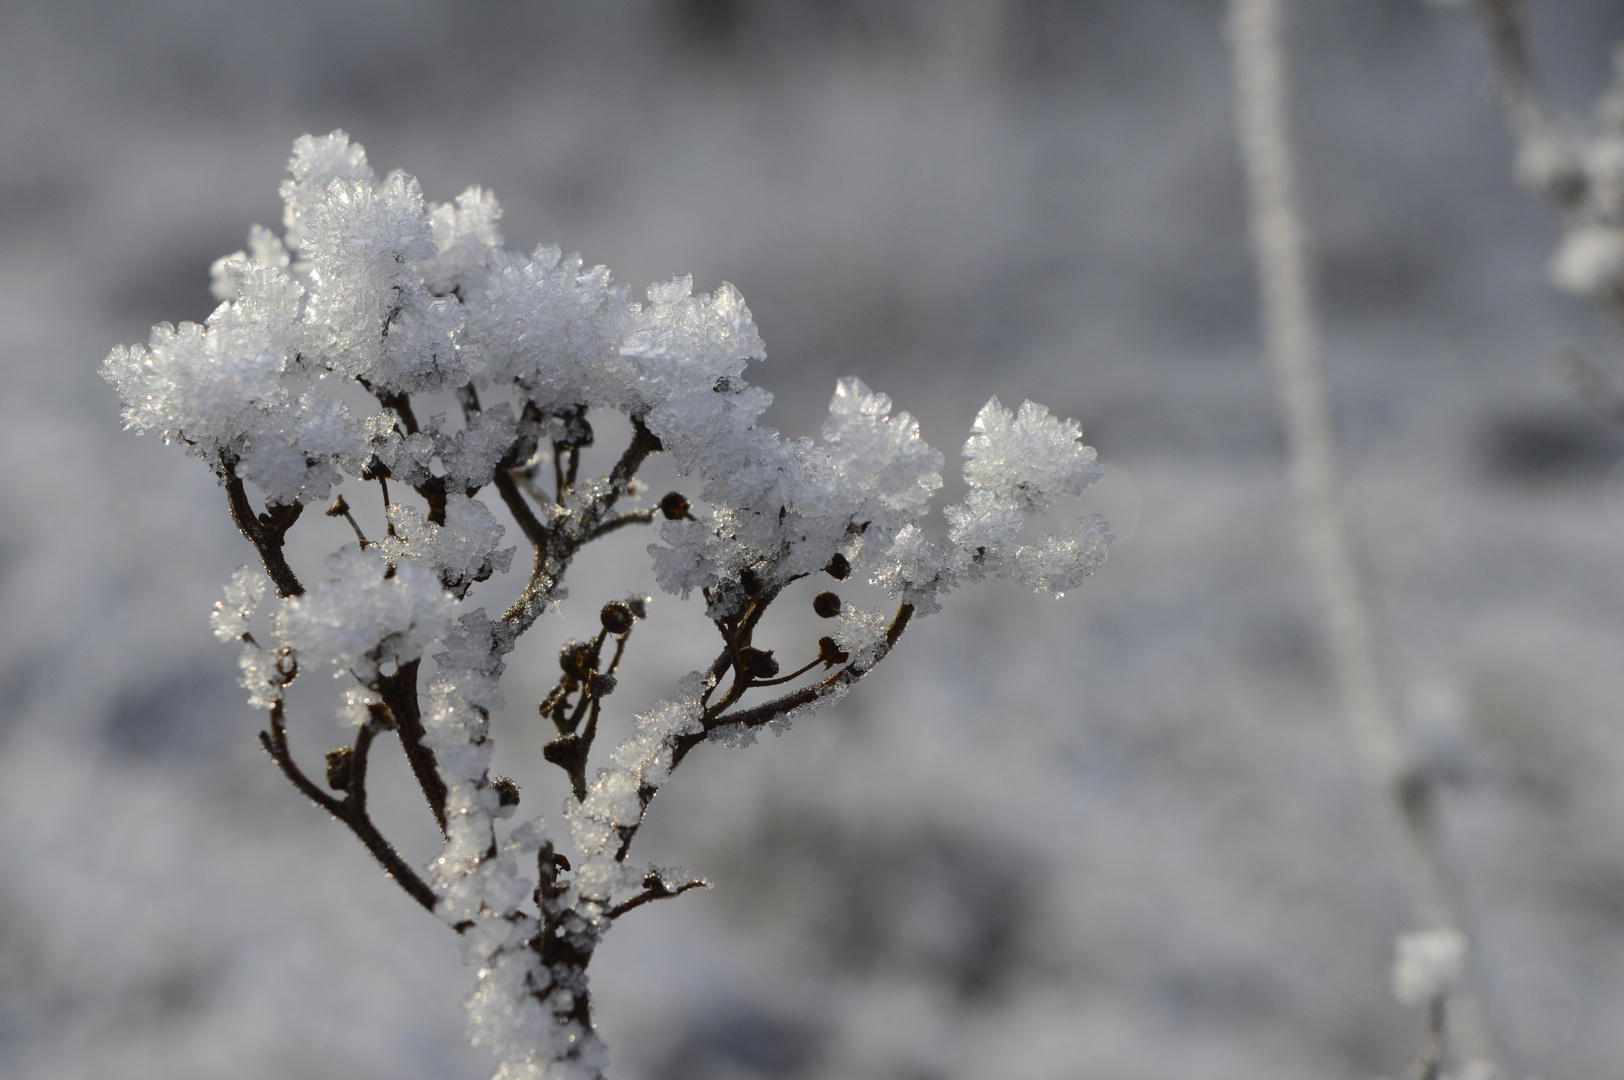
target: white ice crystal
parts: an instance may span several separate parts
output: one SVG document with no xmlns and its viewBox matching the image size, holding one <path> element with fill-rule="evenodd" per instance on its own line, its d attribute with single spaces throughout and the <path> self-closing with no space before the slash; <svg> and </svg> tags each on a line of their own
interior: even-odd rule
<svg viewBox="0 0 1624 1080">
<path fill-rule="evenodd" d="M 499 551 L 496 547 L 506 530 L 481 500 L 469 498 L 459 492 L 447 495 L 443 524 L 435 524 L 410 506 L 401 503 L 391 504 L 385 513 L 392 530 L 379 541 L 380 551 L 392 562 L 411 560 L 436 572 L 444 588 L 460 598 L 474 582 L 486 580 L 494 573 L 506 573 L 516 549 L 511 547 Z"/>
<path fill-rule="evenodd" d="M 404 172 L 377 178 L 362 148 L 338 132 L 297 140 L 283 186 L 283 236 L 254 225 L 245 248 L 217 260 L 210 272 L 219 306 L 204 324 L 157 325 L 147 345 L 112 350 L 102 372 L 120 391 L 127 426 L 183 443 L 229 486 L 234 520 L 256 548 L 281 597 L 263 643 L 248 628 L 267 583 L 258 570 L 239 569 L 211 618 L 217 636 L 242 642 L 242 682 L 255 706 L 272 711 L 266 749 L 293 775 L 281 724 L 284 689 L 299 671 L 329 669 L 349 682 L 337 714 L 363 738 L 421 731 L 407 749 L 438 783 L 425 784 L 446 836 L 415 896 L 455 930 L 477 982 L 466 1003 L 470 1036 L 499 1058 L 498 1077 L 574 1080 L 601 1078 L 607 1055 L 587 1016 L 586 962 L 633 889 L 638 903 L 698 886 L 679 871 L 634 867 L 625 849 L 680 756 L 707 737 L 740 746 L 838 698 L 885 657 L 911 616 L 932 613 L 959 582 L 992 574 L 1058 593 L 1072 587 L 1103 559 L 1110 534 L 1098 518 L 1083 518 L 1070 533 L 1020 543 L 1029 518 L 1100 478 L 1078 426 L 1028 402 L 1015 414 L 989 401 L 965 447 L 968 497 L 947 510 L 947 537 L 933 540 L 923 525 L 944 464 L 911 417 L 856 377 L 838 381 L 819 440 L 787 440 L 760 421 L 773 396 L 744 379 L 747 366 L 767 355 L 747 305 L 729 283 L 697 294 L 690 276 L 653 285 L 640 302 L 605 269 L 546 245 L 526 255 L 503 249 L 496 198 L 478 187 L 433 206 Z M 652 517 L 626 505 L 639 455 L 663 450 L 686 485 L 649 549 L 661 588 L 684 596 L 700 590 L 718 627 L 740 626 L 791 584 L 814 573 L 867 574 L 901 603 L 895 612 L 843 605 L 812 673 L 792 688 L 746 669 L 734 644 L 733 689 L 721 690 L 727 663 L 682 679 L 673 700 L 645 709 L 596 775 L 574 774 L 561 837 L 536 817 L 500 836 L 517 789 L 492 774 L 491 718 L 504 707 L 500 679 L 517 637 L 566 595 L 560 580 L 576 550 L 603 532 Z M 383 483 L 385 533 L 348 544 L 329 560 L 330 578 L 305 586 L 285 563 L 282 539 L 306 505 L 325 501 L 337 484 Z M 514 552 L 484 490 L 494 485 L 535 554 L 522 595 L 500 616 L 460 610 L 473 585 L 509 570 Z M 612 475 L 575 474 L 593 437 L 589 410 L 623 413 L 637 437 Z M 566 667 L 561 692 L 608 695 L 615 679 Z M 756 712 L 727 712 L 744 692 L 788 695 Z M 373 395 L 378 409 L 352 414 L 337 389 Z M 421 685 L 407 714 L 397 694 L 415 672 Z M 548 854 L 570 849 L 568 874 L 546 870 Z M 245 506 L 244 482 L 258 491 L 266 513 Z M 411 667 L 432 648 L 433 672 Z"/>
<path fill-rule="evenodd" d="M 978 414 L 962 453 L 968 459 L 963 474 L 972 488 L 986 490 L 1019 510 L 1042 512 L 1057 495 L 1076 495 L 1102 477 L 1094 449 L 1083 444 L 1080 425 L 1074 420 L 1063 421 L 1050 415 L 1046 408 L 1026 400 L 1017 415 L 1010 412 L 994 396 Z"/>
<path fill-rule="evenodd" d="M 226 584 L 224 599 L 215 604 L 211 617 L 211 625 L 216 636 L 224 641 L 238 640 L 249 632 L 249 619 L 263 597 L 267 583 L 263 573 L 245 564 L 238 567 Z"/>
<path fill-rule="evenodd" d="M 1550 275 L 1553 282 L 1566 290 L 1583 295 L 1597 295 L 1624 282 L 1624 229 L 1616 225 L 1592 224 L 1573 229 L 1564 236 L 1550 264 Z"/>
<path fill-rule="evenodd" d="M 402 664 L 419 658 L 428 644 L 448 632 L 455 614 L 455 602 L 431 571 L 407 560 L 390 567 L 380 552 L 347 547 L 329 560 L 333 578 L 314 587 L 308 594 L 284 599 L 272 622 L 278 639 L 300 656 L 336 667 L 338 674 L 353 672 L 364 681 L 386 664 Z"/>
<path fill-rule="evenodd" d="M 1395 942 L 1395 958 L 1391 975 L 1393 993 L 1399 1002 L 1406 1005 L 1422 1005 L 1447 992 L 1459 981 L 1464 969 L 1466 941 L 1458 931 L 1446 928 L 1401 935 Z"/>
</svg>

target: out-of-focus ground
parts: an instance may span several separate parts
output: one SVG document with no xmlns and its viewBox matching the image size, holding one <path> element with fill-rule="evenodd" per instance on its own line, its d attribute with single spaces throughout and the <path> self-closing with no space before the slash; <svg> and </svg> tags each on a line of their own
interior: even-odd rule
<svg viewBox="0 0 1624 1080">
<path fill-rule="evenodd" d="M 789 435 L 814 434 L 836 377 L 856 372 L 914 413 L 950 461 L 989 394 L 1081 418 L 1108 471 L 1091 500 L 1123 538 L 1098 577 L 1058 603 L 991 583 L 962 591 L 842 705 L 750 750 L 697 753 L 655 805 L 642 852 L 713 878 L 716 889 L 645 909 L 613 931 L 595 969 L 600 1021 L 625 1080 L 1366 1077 L 1401 1073 L 1422 1026 L 1386 989 L 1392 936 L 1413 927 L 1393 848 L 1339 718 L 1295 523 L 1274 399 L 1260 352 L 1218 1 L 426 3 L 131 3 L 0 7 L 0 1074 L 18 1078 L 480 1077 L 489 1059 L 461 1041 L 463 972 L 449 936 L 379 875 L 358 845 L 272 773 L 206 614 L 230 569 L 251 557 L 206 469 L 170 447 L 124 434 L 96 364 L 156 322 L 208 314 L 207 264 L 280 215 L 275 190 L 293 137 L 345 127 L 381 169 L 407 168 L 436 200 L 479 182 L 502 199 L 509 246 L 559 242 L 639 288 L 678 272 L 743 291 L 771 353 L 751 378 L 779 395 L 768 418 Z M 1477 976 L 1516 1074 L 1563 1080 L 1617 1075 L 1624 1055 L 1624 437 L 1578 405 L 1548 358 L 1572 342 L 1611 362 L 1617 347 L 1588 309 L 1544 285 L 1552 217 L 1511 184 L 1477 25 L 1409 0 L 1306 0 L 1290 7 L 1294 106 L 1349 511 L 1393 703 L 1420 755 L 1443 781 L 1443 844 L 1465 900 Z M 534 811 L 554 814 L 564 794 L 540 761 L 534 712 L 560 639 L 585 630 L 602 600 L 649 581 L 637 536 L 572 575 L 575 600 L 510 674 L 499 748 Z M 1577 111 L 1604 85 L 1624 9 L 1604 0 L 1532 0 L 1536 59 L 1558 101 Z M 710 656 L 699 614 L 662 595 L 616 703 L 635 708 Z M 433 847 L 404 785 L 378 796 L 415 859 Z M 341 737 L 322 704 L 295 731 L 308 761 Z M 298 555 L 309 568 L 344 538 L 317 524 Z"/>
</svg>

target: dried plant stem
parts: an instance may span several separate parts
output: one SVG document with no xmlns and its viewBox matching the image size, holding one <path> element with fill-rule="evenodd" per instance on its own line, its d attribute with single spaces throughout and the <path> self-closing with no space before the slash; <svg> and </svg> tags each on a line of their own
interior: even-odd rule
<svg viewBox="0 0 1624 1080">
<path fill-rule="evenodd" d="M 1301 220 L 1296 207 L 1291 146 L 1288 133 L 1280 6 L 1277 0 L 1231 0 L 1228 28 L 1235 72 L 1238 133 L 1246 174 L 1265 343 L 1285 419 L 1292 478 L 1301 507 L 1304 546 L 1321 594 L 1325 627 L 1343 707 L 1362 760 L 1393 820 L 1420 922 L 1427 927 L 1459 926 L 1458 907 L 1433 828 L 1430 782 L 1416 770 L 1388 708 L 1378 671 L 1370 622 L 1352 556 L 1339 495 L 1334 447 Z M 1497 1067 L 1499 1058 L 1474 995 L 1464 989 L 1456 1011 L 1458 1035 L 1466 1055 Z"/>
</svg>

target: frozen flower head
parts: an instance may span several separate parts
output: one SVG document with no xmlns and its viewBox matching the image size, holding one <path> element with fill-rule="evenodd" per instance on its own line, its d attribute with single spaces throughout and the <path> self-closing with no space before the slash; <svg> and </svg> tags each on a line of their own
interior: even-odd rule
<svg viewBox="0 0 1624 1080">
<path fill-rule="evenodd" d="M 650 287 L 639 302 L 604 269 L 545 245 L 527 255 L 502 249 L 499 203 L 479 187 L 436 206 L 405 172 L 378 177 L 361 147 L 336 132 L 298 140 L 282 190 L 284 235 L 253 226 L 245 249 L 216 260 L 211 273 L 220 305 L 204 324 L 158 325 L 146 345 L 113 350 L 102 369 L 123 398 L 126 425 L 179 442 L 209 464 L 227 490 L 230 513 L 264 566 L 239 570 L 212 616 L 216 635 L 242 644 L 242 682 L 268 719 L 260 742 L 297 788 L 350 827 L 407 894 L 455 928 L 479 981 L 468 1001 L 470 1037 L 498 1055 L 498 1076 L 599 1080 L 608 1058 L 594 1030 L 585 968 L 609 923 L 636 906 L 705 886 L 677 871 L 636 867 L 627 854 L 652 799 L 687 753 L 708 740 L 740 746 L 838 698 L 883 661 L 913 618 L 939 611 L 941 596 L 960 583 L 990 574 L 1056 594 L 1075 586 L 1103 560 L 1111 536 L 1097 516 L 1033 537 L 1027 521 L 1100 478 L 1079 426 L 1027 401 L 1016 413 L 989 401 L 964 449 L 969 497 L 948 510 L 945 538 L 925 526 L 944 462 L 911 416 L 855 376 L 837 381 L 820 439 L 787 440 L 760 421 L 773 396 L 744 377 L 767 354 L 743 297 L 726 281 L 703 293 L 684 275 Z M 704 596 L 705 631 L 725 637 L 721 658 L 680 682 L 677 698 L 636 712 L 632 736 L 590 764 L 600 711 L 621 706 L 619 663 L 650 598 L 635 595 L 605 605 L 591 635 L 560 650 L 560 680 L 539 706 L 558 734 L 543 751 L 571 780 L 562 835 L 539 819 L 499 832 L 521 800 L 517 784 L 494 773 L 490 718 L 505 705 L 499 681 L 517 639 L 566 596 L 561 580 L 580 548 L 619 529 L 654 526 L 659 539 L 647 547 L 664 590 Z M 386 841 L 365 807 L 371 741 L 397 736 L 445 843 L 422 874 Z M 289 739 L 287 685 L 312 670 L 334 674 L 356 742 L 326 754 L 326 787 L 305 774 Z M 346 488 L 326 511 L 354 529 L 319 582 L 293 566 L 283 541 L 338 484 Z M 761 613 L 793 588 L 804 612 L 832 620 L 816 648 L 796 658 Z M 822 594 L 809 606 L 802 578 L 864 576 L 893 595 L 881 610 Z M 639 507 L 636 471 L 652 453 L 665 453 L 683 488 Z M 603 467 L 588 460 L 600 412 L 620 413 L 631 444 Z M 464 605 L 479 582 L 497 595 L 516 560 L 529 577 L 509 584 L 499 615 Z M 365 497 L 383 502 L 383 530 L 369 537 L 350 510 Z M 532 550 L 519 561 L 505 536 L 521 536 Z M 261 616 L 268 575 L 279 599 Z"/>
<path fill-rule="evenodd" d="M 1454 929 L 1444 928 L 1402 935 L 1395 941 L 1395 958 L 1391 975 L 1393 993 L 1399 1002 L 1406 1005 L 1422 1005 L 1448 993 L 1459 981 L 1464 969 L 1466 943 L 1464 937 Z"/>
</svg>

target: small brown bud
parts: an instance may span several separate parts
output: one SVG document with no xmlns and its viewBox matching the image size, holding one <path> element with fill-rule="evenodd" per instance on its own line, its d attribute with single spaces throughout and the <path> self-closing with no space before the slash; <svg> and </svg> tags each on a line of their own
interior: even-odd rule
<svg viewBox="0 0 1624 1080">
<path fill-rule="evenodd" d="M 601 699 L 613 693 L 617 685 L 617 679 L 612 675 L 605 673 L 593 673 L 588 676 L 587 683 L 588 692 L 592 697 Z"/>
<path fill-rule="evenodd" d="M 670 520 L 678 520 L 688 517 L 690 505 L 688 501 L 681 493 L 673 491 L 664 496 L 660 501 L 659 508 L 664 517 Z"/>
<path fill-rule="evenodd" d="M 340 791 L 348 791 L 353 775 L 353 748 L 346 746 L 329 751 L 325 756 L 326 762 L 326 779 L 330 788 Z"/>
<path fill-rule="evenodd" d="M 770 650 L 765 651 L 747 646 L 739 652 L 739 661 L 745 676 L 754 679 L 771 679 L 779 673 L 779 665 Z"/>
<path fill-rule="evenodd" d="M 621 635 L 630 631 L 635 621 L 634 611 L 625 603 L 618 600 L 605 604 L 600 613 L 600 620 L 605 630 L 616 635 Z"/>
<path fill-rule="evenodd" d="M 325 512 L 326 516 L 333 517 L 338 517 L 343 516 L 349 513 L 350 509 L 342 493 L 337 495 L 332 503 Z"/>
<path fill-rule="evenodd" d="M 499 807 L 511 807 L 519 805 L 520 799 L 520 790 L 516 782 L 509 778 L 502 776 L 492 776 L 489 782 L 492 789 L 497 792 L 499 800 Z"/>
<path fill-rule="evenodd" d="M 825 572 L 838 581 L 846 580 L 851 575 L 851 565 L 845 556 L 837 552 L 825 568 Z"/>
<path fill-rule="evenodd" d="M 839 615 L 842 607 L 840 598 L 832 592 L 826 591 L 816 595 L 813 601 L 814 612 L 821 618 L 832 618 Z"/>
<path fill-rule="evenodd" d="M 584 679 L 594 665 L 592 643 L 575 640 L 571 640 L 562 647 L 559 657 L 560 667 L 567 677 L 573 680 Z"/>
<path fill-rule="evenodd" d="M 819 639 L 819 660 L 825 664 L 825 669 L 847 662 L 850 654 L 840 649 L 831 637 L 824 637 Z"/>
</svg>

